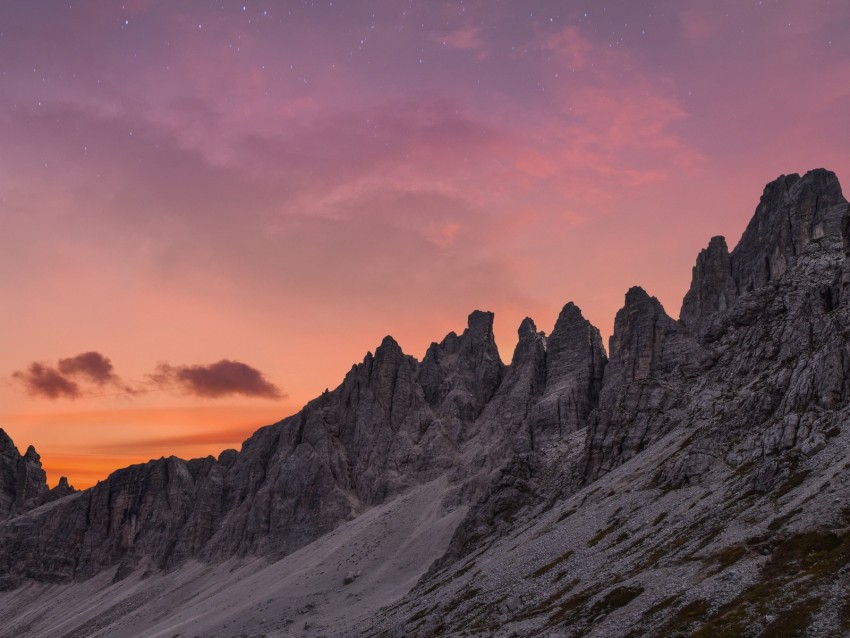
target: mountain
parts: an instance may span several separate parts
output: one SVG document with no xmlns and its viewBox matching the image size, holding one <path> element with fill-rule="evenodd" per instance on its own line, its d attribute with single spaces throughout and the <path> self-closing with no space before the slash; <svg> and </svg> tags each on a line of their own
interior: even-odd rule
<svg viewBox="0 0 850 638">
<path fill-rule="evenodd" d="M 716 236 L 698 256 L 678 320 L 671 319 L 658 300 L 637 286 L 627 292 L 606 351 L 599 333 L 572 302 L 565 305 L 549 337 L 524 319 L 510 364 L 504 366 L 493 338 L 493 314 L 473 311 L 464 331 L 432 344 L 420 363 L 389 337 L 349 371 L 341 385 L 310 402 L 296 415 L 256 432 L 238 451 L 187 461 L 171 457 L 119 470 L 91 489 L 49 497 L 36 451 L 21 456 L 5 434 L 1 435 L 0 636 L 264 635 L 361 636 L 834 636 L 850 630 L 850 518 L 847 456 L 850 448 L 850 213 L 835 174 L 821 169 L 768 183 L 754 215 L 734 251 Z"/>
<path fill-rule="evenodd" d="M 21 455 L 8 435 L 0 428 L 0 521 L 19 514 L 74 492 L 74 488 L 69 485 L 66 477 L 62 477 L 56 487 L 49 490 L 39 454 L 32 445 Z"/>
</svg>

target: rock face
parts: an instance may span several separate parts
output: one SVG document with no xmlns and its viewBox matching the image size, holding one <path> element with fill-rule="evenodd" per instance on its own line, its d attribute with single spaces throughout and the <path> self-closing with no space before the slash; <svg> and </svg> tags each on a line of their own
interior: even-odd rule
<svg viewBox="0 0 850 638">
<path fill-rule="evenodd" d="M 846 634 L 850 610 L 843 595 L 850 566 L 850 521 L 846 504 L 850 496 L 846 459 L 850 445 L 850 213 L 834 174 L 820 169 L 802 176 L 784 176 L 767 186 L 752 220 L 732 254 L 719 236 L 699 255 L 678 323 L 668 316 L 658 301 L 639 288 L 630 289 L 616 318 L 597 406 L 589 413 L 584 450 L 578 455 L 530 457 L 474 508 L 458 531 L 447 556 L 403 603 L 387 613 L 371 636 L 424 636 L 468 631 L 497 636 L 774 635 L 834 636 Z M 497 517 L 500 504 L 509 503 L 510 523 L 481 524 Z"/>
<path fill-rule="evenodd" d="M 310 402 L 300 413 L 254 434 L 239 452 L 228 450 L 218 457 L 184 461 L 173 456 L 119 470 L 92 488 L 0 526 L 0 564 L 7 588 L 28 579 L 56 582 L 84 579 L 117 564 L 120 577 L 142 564 L 162 570 L 192 558 L 215 560 L 250 554 L 282 556 L 302 547 L 344 522 L 418 484 L 451 472 L 459 486 L 457 498 L 465 501 L 487 489 L 492 473 L 518 453 L 552 442 L 583 426 L 596 401 L 605 361 L 599 334 L 570 303 L 560 316 L 547 351 L 546 339 L 528 319 L 520 329 L 521 337 L 511 366 L 503 365 L 493 337 L 493 314 L 477 311 L 470 314 L 466 330 L 431 345 L 421 363 L 409 357 L 390 336 L 349 371 L 340 386 Z"/>
<path fill-rule="evenodd" d="M 842 218 L 847 209 L 847 203 L 843 196 L 840 185 L 834 173 L 821 169 L 808 172 L 803 178 L 796 174 L 781 177 L 766 186 L 760 202 L 752 219 L 735 249 L 732 258 L 732 274 L 740 294 L 748 292 L 782 276 L 793 263 L 795 259 L 811 241 L 825 237 L 840 235 Z"/>
<path fill-rule="evenodd" d="M 45 472 L 42 467 L 40 458 L 34 447 L 29 446 L 24 455 L 20 455 L 14 444 L 4 430 L 0 429 L 0 520 L 27 510 L 33 507 L 48 491 Z"/>
<path fill-rule="evenodd" d="M 844 505 L 850 496 L 845 457 L 850 445 L 850 213 L 834 174 L 820 170 L 783 177 L 767 186 L 752 220 L 732 253 L 718 236 L 699 254 L 678 322 L 643 288 L 630 288 L 616 317 L 607 359 L 600 334 L 571 302 L 565 306 L 548 338 L 528 317 L 522 322 L 510 366 L 503 364 L 493 338 L 493 313 L 473 312 L 464 331 L 432 344 L 420 363 L 389 337 L 350 370 L 340 386 L 310 402 L 296 415 L 256 432 L 239 450 L 187 462 L 173 457 L 119 470 L 93 488 L 72 494 L 66 483 L 48 492 L 35 450 L 21 456 L 4 434 L 0 438 L 0 587 L 13 588 L 27 581 L 78 582 L 111 568 L 118 580 L 142 567 L 152 572 L 178 566 L 192 558 L 210 562 L 248 554 L 276 558 L 291 553 L 368 510 L 439 478 L 452 484 L 443 506 L 470 506 L 445 554 L 410 598 L 360 634 L 382 636 L 452 635 L 471 628 L 494 635 L 582 635 L 598 629 L 600 635 L 677 635 L 705 620 L 704 635 L 779 635 L 767 610 L 786 613 L 791 598 L 835 615 L 845 602 L 822 603 L 828 591 L 845 591 L 850 557 L 850 519 Z M 790 547 L 769 538 L 794 517 L 801 534 L 827 534 L 816 525 L 830 524 L 828 536 Z M 809 635 L 838 635 L 842 630 L 836 618 L 823 616 Z M 718 575 L 738 559 L 749 566 L 748 579 Z M 774 589 L 745 590 L 763 576 Z M 682 609 L 677 625 L 667 607 Z M 822 544 L 835 553 L 824 563 Z"/>
<path fill-rule="evenodd" d="M 611 360 L 605 370 L 599 406 L 592 416 L 588 433 L 585 480 L 592 480 L 632 457 L 672 427 L 681 402 L 681 394 L 698 349 L 696 342 L 677 322 L 668 316 L 657 299 L 648 295 L 642 288 L 634 287 L 626 294 L 624 307 L 617 313 L 610 343 Z"/>
<path fill-rule="evenodd" d="M 795 262 L 797 258 L 812 241 L 841 236 L 843 219 L 847 210 L 847 202 L 843 196 L 840 185 L 834 173 L 821 169 L 807 172 L 802 178 L 796 174 L 781 177 L 767 185 L 753 217 L 733 252 L 729 255 L 724 237 L 714 237 L 707 248 L 700 253 L 694 268 L 691 287 L 684 299 L 679 318 L 692 334 L 701 335 L 707 330 L 709 318 L 730 308 L 734 299 L 781 277 Z"/>
<path fill-rule="evenodd" d="M 737 286 L 732 275 L 731 255 L 728 250 L 725 239 L 721 235 L 712 238 L 707 248 L 700 252 L 693 270 L 691 287 L 684 299 L 680 314 L 680 321 L 694 334 L 702 334 L 709 318 L 719 312 L 725 311 L 734 301 L 737 296 Z"/>
<path fill-rule="evenodd" d="M 599 331 L 584 318 L 579 308 L 572 303 L 568 303 L 561 312 L 546 345 L 546 377 L 541 396 L 535 405 L 530 421 L 531 448 L 536 449 L 562 439 L 578 429 L 585 427 L 591 410 L 597 405 L 607 359 Z"/>
</svg>

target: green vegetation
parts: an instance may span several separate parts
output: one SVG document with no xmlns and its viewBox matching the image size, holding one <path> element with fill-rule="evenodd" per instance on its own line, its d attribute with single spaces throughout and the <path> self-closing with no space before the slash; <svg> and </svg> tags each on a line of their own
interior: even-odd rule
<svg viewBox="0 0 850 638">
<path fill-rule="evenodd" d="M 562 522 L 576 512 L 575 508 L 567 510 L 561 514 L 557 520 L 558 523 Z"/>
<path fill-rule="evenodd" d="M 772 531 L 776 531 L 780 529 L 784 526 L 786 522 L 798 514 L 802 511 L 800 508 L 797 508 L 783 515 L 777 517 L 772 520 L 768 525 L 768 530 Z"/>
<path fill-rule="evenodd" d="M 612 590 L 607 594 L 591 608 L 591 615 L 595 617 L 601 614 L 606 615 L 617 609 L 624 607 L 627 605 L 644 591 L 643 587 L 638 586 L 636 587 L 618 587 Z"/>
<path fill-rule="evenodd" d="M 636 586 L 615 587 L 589 608 L 587 603 L 603 589 L 599 587 L 589 588 L 562 602 L 559 607 L 549 618 L 546 627 L 550 628 L 561 625 L 568 625 L 574 630 L 580 623 L 585 623 L 586 627 L 573 635 L 578 636 L 584 635 L 591 627 L 588 623 L 595 622 L 614 611 L 627 605 L 644 591 L 644 587 Z"/>
<path fill-rule="evenodd" d="M 772 634 L 765 632 L 765 636 L 800 636 L 811 615 L 820 607 L 820 600 L 811 596 L 812 591 L 825 579 L 835 574 L 850 561 L 850 533 L 844 532 L 840 534 L 832 531 L 813 531 L 789 536 L 777 544 L 773 544 L 765 549 L 772 550 L 771 557 L 762 571 L 761 580 L 718 609 L 697 632 L 693 633 L 694 638 L 723 638 L 743 635 L 750 624 L 749 619 L 755 615 L 759 616 L 785 608 L 770 626 Z"/>
<path fill-rule="evenodd" d="M 539 568 L 527 576 L 525 578 L 537 578 L 545 574 L 570 558 L 573 554 L 573 550 L 567 550 L 565 553 Z"/>
<path fill-rule="evenodd" d="M 821 606 L 821 600 L 817 598 L 811 598 L 799 604 L 784 612 L 775 620 L 768 625 L 764 630 L 763 635 L 773 638 L 795 638 L 799 636 L 803 636 L 810 623 L 811 617 Z"/>
<path fill-rule="evenodd" d="M 555 604 L 564 596 L 577 586 L 581 579 L 576 578 L 567 584 L 536 605 L 524 609 L 513 616 L 510 622 L 518 622 L 544 614 L 551 612 Z"/>
<path fill-rule="evenodd" d="M 668 608 L 678 601 L 679 597 L 678 595 L 673 595 L 655 604 L 646 610 L 644 614 L 644 617 L 648 618 L 654 615 L 663 610 Z"/>
<path fill-rule="evenodd" d="M 741 545 L 734 545 L 721 550 L 712 556 L 709 560 L 716 561 L 716 569 L 711 572 L 713 574 L 723 571 L 737 562 L 745 555 L 747 551 L 745 547 Z"/>
<path fill-rule="evenodd" d="M 774 496 L 776 499 L 780 498 L 801 485 L 809 474 L 808 470 L 796 471 L 779 487 Z"/>
<path fill-rule="evenodd" d="M 665 625 L 659 635 L 670 636 L 685 630 L 694 623 L 702 619 L 710 607 L 708 601 L 697 599 L 679 608 L 671 618 Z"/>
<path fill-rule="evenodd" d="M 621 521 L 617 519 L 614 519 L 609 526 L 601 530 L 592 538 L 588 542 L 588 544 L 591 548 L 595 546 L 602 540 L 607 536 L 614 531 L 621 525 Z"/>
</svg>

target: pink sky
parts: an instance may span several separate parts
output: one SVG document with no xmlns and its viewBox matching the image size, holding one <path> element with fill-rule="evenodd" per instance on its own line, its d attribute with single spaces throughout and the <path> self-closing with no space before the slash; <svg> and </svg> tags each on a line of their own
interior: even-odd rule
<svg viewBox="0 0 850 638">
<path fill-rule="evenodd" d="M 850 180 L 850 41 L 850 6 L 833 1 L 591 2 L 185 2 L 84 0 L 76 2 L 4 3 L 0 13 L 0 267 L 1 331 L 0 424 L 21 448 L 35 444 L 54 483 L 63 472 L 78 486 L 87 486 L 119 466 L 163 455 L 198 456 L 237 446 L 255 428 L 290 414 L 325 388 L 337 386 L 345 372 L 390 333 L 415 357 L 451 330 L 462 330 L 472 309 L 493 310 L 502 358 L 510 359 L 519 322 L 528 314 L 548 333 L 562 305 L 573 300 L 607 337 L 628 287 L 641 284 L 676 317 L 696 254 L 714 234 L 724 234 L 734 247 L 766 183 L 781 174 L 825 167 Z M 91 351 L 109 359 L 113 376 L 96 379 L 71 371 L 78 393 L 50 398 L 28 386 L 33 362 L 59 373 L 59 362 Z M 200 391 L 191 374 L 216 375 L 220 361 L 239 362 L 276 392 L 257 392 L 246 386 Z"/>
</svg>

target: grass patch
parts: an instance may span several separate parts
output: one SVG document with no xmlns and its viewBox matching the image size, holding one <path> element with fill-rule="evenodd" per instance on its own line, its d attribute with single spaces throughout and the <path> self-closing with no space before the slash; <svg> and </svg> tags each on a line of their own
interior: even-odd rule
<svg viewBox="0 0 850 638">
<path fill-rule="evenodd" d="M 782 497 L 798 487 L 803 483 L 808 476 L 810 472 L 806 470 L 802 470 L 793 473 L 777 490 L 774 497 L 778 499 Z"/>
<path fill-rule="evenodd" d="M 746 553 L 746 548 L 741 545 L 734 545 L 721 550 L 712 556 L 709 560 L 716 561 L 716 569 L 711 572 L 713 575 L 723 571 L 738 562 Z"/>
<path fill-rule="evenodd" d="M 614 519 L 609 526 L 601 530 L 588 541 L 588 546 L 593 547 L 595 546 L 607 536 L 614 531 L 621 525 L 621 521 L 617 519 Z"/>
<path fill-rule="evenodd" d="M 743 476 L 747 474 L 754 468 L 756 462 L 750 461 L 737 467 L 734 471 L 738 476 Z"/>
<path fill-rule="evenodd" d="M 771 556 L 761 573 L 761 580 L 718 609 L 698 631 L 693 634 L 693 638 L 721 638 L 744 635 L 751 624 L 750 619 L 783 609 L 775 621 L 775 633 L 764 632 L 765 636 L 794 636 L 800 634 L 799 627 L 804 625 L 820 605 L 819 600 L 811 596 L 812 591 L 827 578 L 836 574 L 839 570 L 850 562 L 850 532 L 837 533 L 830 531 L 812 531 L 789 536 L 773 545 Z"/>
<path fill-rule="evenodd" d="M 810 626 L 811 616 L 821 607 L 822 601 L 818 598 L 811 598 L 799 604 L 784 612 L 775 620 L 766 626 L 763 635 L 773 638 L 796 638 L 804 635 L 806 630 Z"/>
<path fill-rule="evenodd" d="M 624 607 L 640 595 L 644 591 L 643 587 L 638 586 L 634 587 L 618 587 L 612 590 L 607 594 L 591 608 L 591 615 L 596 617 L 601 614 L 606 615 L 617 609 Z"/>
<path fill-rule="evenodd" d="M 583 591 L 568 599 L 561 604 L 559 609 L 549 617 L 546 626 L 550 628 L 559 625 L 568 623 L 573 624 L 578 618 L 582 610 L 590 599 L 599 591 L 598 588 L 592 588 Z"/>
<path fill-rule="evenodd" d="M 561 514 L 557 520 L 557 523 L 563 522 L 565 520 L 575 513 L 577 510 L 574 508 L 561 513 Z"/>
<path fill-rule="evenodd" d="M 767 529 L 771 531 L 776 531 L 782 528 L 785 524 L 789 520 L 798 514 L 802 511 L 800 508 L 797 508 L 783 515 L 779 516 L 775 518 L 768 524 Z"/>
<path fill-rule="evenodd" d="M 693 624 L 703 619 L 710 607 L 709 601 L 697 599 L 679 608 L 671 618 L 665 625 L 659 634 L 665 636 L 670 636 L 684 631 Z"/>
<path fill-rule="evenodd" d="M 520 622 L 527 619 L 533 618 L 539 615 L 551 612 L 555 604 L 564 596 L 575 588 L 582 579 L 576 578 L 566 585 L 553 593 L 545 599 L 532 607 L 526 608 L 512 617 L 510 623 Z"/>
<path fill-rule="evenodd" d="M 679 597 L 678 595 L 673 595 L 653 605 L 644 612 L 644 617 L 649 618 L 655 615 L 659 612 L 670 607 L 678 601 Z"/>
<path fill-rule="evenodd" d="M 537 578 L 542 576 L 567 560 L 573 555 L 573 550 L 568 550 L 563 554 L 550 562 L 542 566 L 527 576 L 525 578 Z"/>
</svg>

